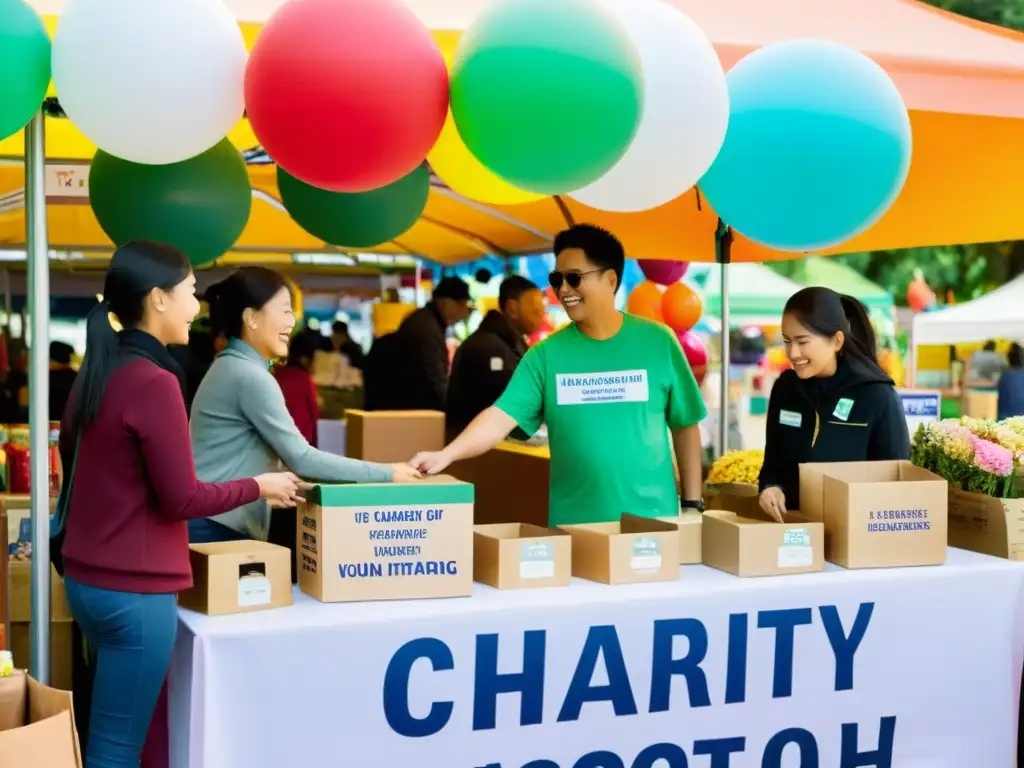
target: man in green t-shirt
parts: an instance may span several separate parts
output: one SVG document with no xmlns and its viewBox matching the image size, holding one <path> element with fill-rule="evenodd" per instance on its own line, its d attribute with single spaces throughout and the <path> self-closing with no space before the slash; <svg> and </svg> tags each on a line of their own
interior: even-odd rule
<svg viewBox="0 0 1024 768">
<path fill-rule="evenodd" d="M 698 424 L 707 413 L 698 386 L 677 339 L 668 327 L 617 311 L 614 300 L 624 270 L 624 251 L 618 240 L 605 230 L 589 225 L 576 225 L 555 238 L 556 267 L 549 279 L 572 323 L 528 351 L 501 397 L 442 451 L 419 453 L 411 463 L 426 474 L 438 474 L 454 461 L 475 457 L 497 446 L 517 425 L 530 435 L 546 423 L 550 447 L 550 525 L 618 521 L 623 513 L 652 517 L 676 515 L 680 507 L 669 441 L 669 432 L 680 470 L 682 506 L 701 510 L 702 455 Z"/>
</svg>

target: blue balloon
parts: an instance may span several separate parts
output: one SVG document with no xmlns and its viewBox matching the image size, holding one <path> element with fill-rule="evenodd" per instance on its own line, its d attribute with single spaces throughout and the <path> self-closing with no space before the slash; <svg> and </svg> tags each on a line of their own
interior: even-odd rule
<svg viewBox="0 0 1024 768">
<path fill-rule="evenodd" d="M 860 52 L 832 42 L 804 39 L 769 45 L 740 60 L 727 75 L 730 100 L 730 120 L 723 148 L 698 186 L 717 213 L 730 226 L 752 240 L 782 251 L 813 252 L 835 246 L 865 231 L 882 217 L 898 196 L 908 175 L 912 143 L 908 111 L 895 85 L 881 67 Z"/>
</svg>

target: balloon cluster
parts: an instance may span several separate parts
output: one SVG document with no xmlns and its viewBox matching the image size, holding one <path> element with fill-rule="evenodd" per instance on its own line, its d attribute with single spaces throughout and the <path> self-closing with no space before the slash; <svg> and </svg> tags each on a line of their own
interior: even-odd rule
<svg viewBox="0 0 1024 768">
<path fill-rule="evenodd" d="M 633 289 L 627 301 L 627 312 L 642 317 L 665 324 L 675 332 L 698 383 L 702 383 L 707 371 L 708 353 L 703 340 L 692 330 L 700 320 L 703 310 L 702 300 L 696 291 L 682 281 L 688 266 L 687 262 L 663 260 L 640 260 L 639 264 L 646 280 Z"/>
</svg>

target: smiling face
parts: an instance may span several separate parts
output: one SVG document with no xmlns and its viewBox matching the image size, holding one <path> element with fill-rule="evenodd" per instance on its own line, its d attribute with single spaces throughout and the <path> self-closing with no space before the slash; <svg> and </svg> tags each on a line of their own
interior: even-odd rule
<svg viewBox="0 0 1024 768">
<path fill-rule="evenodd" d="M 600 268 L 588 259 L 585 252 L 578 248 L 568 248 L 561 251 L 556 258 L 555 272 L 562 276 L 562 283 L 556 291 L 558 298 L 570 319 L 576 323 L 586 323 L 603 314 L 615 311 L 615 302 L 616 276 L 613 270 Z M 575 288 L 569 283 L 577 283 Z"/>
<path fill-rule="evenodd" d="M 150 333 L 166 345 L 188 345 L 190 325 L 200 310 L 200 303 L 196 295 L 196 280 L 194 274 L 190 273 L 187 277 L 168 291 L 158 288 L 152 290 L 149 297 L 149 306 L 144 309 L 143 327 L 147 327 Z"/>
<path fill-rule="evenodd" d="M 804 326 L 794 314 L 786 313 L 782 320 L 782 333 L 787 356 L 797 375 L 802 379 L 831 376 L 836 370 L 838 353 L 844 343 L 844 335 L 841 331 L 830 337 L 817 334 Z"/>
<path fill-rule="evenodd" d="M 295 325 L 295 319 L 292 307 L 291 294 L 287 287 L 282 287 L 260 310 L 246 309 L 243 315 L 243 340 L 250 344 L 267 360 L 287 357 L 290 337 Z"/>
</svg>

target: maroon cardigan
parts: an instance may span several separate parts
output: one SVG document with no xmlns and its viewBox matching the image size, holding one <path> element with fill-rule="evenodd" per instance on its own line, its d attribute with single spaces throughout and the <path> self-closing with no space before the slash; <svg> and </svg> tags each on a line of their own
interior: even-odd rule
<svg viewBox="0 0 1024 768">
<path fill-rule="evenodd" d="M 259 499 L 259 486 L 252 478 L 220 483 L 201 483 L 196 476 L 184 402 L 177 377 L 150 360 L 139 357 L 113 372 L 95 421 L 82 430 L 62 552 L 67 576 L 86 585 L 117 591 L 145 593 L 174 593 L 192 586 L 188 544 L 187 520 L 223 513 Z M 61 455 L 70 457 L 74 449 L 69 417 L 75 404 L 71 402 L 66 410 L 61 430 Z"/>
</svg>

